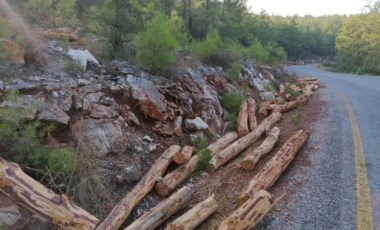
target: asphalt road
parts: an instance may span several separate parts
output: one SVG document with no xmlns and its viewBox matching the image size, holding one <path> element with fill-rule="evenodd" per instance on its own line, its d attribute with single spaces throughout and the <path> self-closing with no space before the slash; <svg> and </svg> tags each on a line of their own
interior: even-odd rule
<svg viewBox="0 0 380 230">
<path fill-rule="evenodd" d="M 315 65 L 289 66 L 290 71 L 294 72 L 299 76 L 316 76 L 324 86 L 320 91 L 321 99 L 325 104 L 322 114 L 312 128 L 312 134 L 307 145 L 317 147 L 314 151 L 305 150 L 303 154 L 307 154 L 312 165 L 307 168 L 303 174 L 291 173 L 289 184 L 298 183 L 302 185 L 288 196 L 285 203 L 281 203 L 279 209 L 284 209 L 287 213 L 275 212 L 271 217 L 264 220 L 258 229 L 299 229 L 322 230 L 341 229 L 380 230 L 380 77 L 360 76 L 327 72 L 317 69 Z M 368 177 L 368 184 L 365 182 Z"/>
</svg>

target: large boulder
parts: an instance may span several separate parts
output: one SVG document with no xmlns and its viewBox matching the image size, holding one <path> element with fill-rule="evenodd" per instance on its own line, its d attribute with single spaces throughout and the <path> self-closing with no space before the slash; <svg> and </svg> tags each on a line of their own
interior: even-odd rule
<svg viewBox="0 0 380 230">
<path fill-rule="evenodd" d="M 115 119 L 110 120 L 106 119 L 97 120 L 93 119 L 84 119 L 76 122 L 70 126 L 72 134 L 76 140 L 79 151 L 100 156 L 102 156 L 108 153 L 117 152 L 121 152 L 125 150 L 126 142 L 125 128 L 126 128 L 125 124 L 123 121 Z"/>
<path fill-rule="evenodd" d="M 84 70 L 86 70 L 88 62 L 89 63 L 91 63 L 97 65 L 95 66 L 99 66 L 100 65 L 97 59 L 87 50 L 79 50 L 71 49 L 68 51 L 68 55 L 74 60 L 80 63 Z"/>
<path fill-rule="evenodd" d="M 41 121 L 50 125 L 52 125 L 56 128 L 63 128 L 67 127 L 70 120 L 70 117 L 57 105 L 53 103 L 45 103 L 39 108 L 39 112 L 37 116 L 37 119 Z"/>
<path fill-rule="evenodd" d="M 137 105 L 142 113 L 146 116 L 162 121 L 166 120 L 167 116 L 166 112 L 167 110 L 167 103 L 164 96 L 160 92 L 153 82 L 149 80 L 142 78 L 138 78 L 130 76 L 126 79 L 130 87 L 129 93 L 127 91 L 128 96 L 132 97 L 133 100 L 135 100 Z"/>
</svg>

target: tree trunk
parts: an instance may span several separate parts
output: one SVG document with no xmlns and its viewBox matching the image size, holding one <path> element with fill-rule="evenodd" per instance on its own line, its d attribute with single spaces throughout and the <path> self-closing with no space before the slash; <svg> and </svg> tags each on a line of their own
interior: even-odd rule
<svg viewBox="0 0 380 230">
<path fill-rule="evenodd" d="M 253 197 L 248 200 L 228 217 L 222 222 L 218 229 L 219 230 L 246 230 L 253 229 L 265 216 L 272 208 L 278 201 L 279 199 L 275 200 L 271 194 L 264 190 L 259 190 Z"/>
<path fill-rule="evenodd" d="M 99 221 L 98 219 L 79 207 L 69 201 L 68 197 L 64 195 L 60 196 L 56 194 L 23 172 L 17 164 L 9 162 L 1 158 L 0 159 L 0 191 L 24 207 L 37 214 L 47 219 L 51 223 L 63 229 L 94 229 Z"/>
<path fill-rule="evenodd" d="M 304 77 L 303 78 L 299 78 L 296 80 L 300 82 L 304 82 L 307 81 L 305 82 L 310 81 L 317 81 L 319 80 L 315 77 Z"/>
<path fill-rule="evenodd" d="M 247 152 L 247 156 L 245 158 L 242 162 L 242 166 L 245 170 L 249 171 L 254 169 L 258 161 L 272 150 L 274 146 L 277 141 L 280 134 L 280 130 L 278 127 L 274 127 L 269 133 L 265 140 L 263 142 L 258 148 L 250 147 Z"/>
<path fill-rule="evenodd" d="M 160 181 L 156 184 L 155 189 L 158 194 L 162 196 L 168 196 L 171 192 L 185 181 L 189 175 L 195 171 L 199 162 L 199 159 L 197 155 L 194 155 L 187 163 L 182 165 L 173 171 L 169 173 Z M 210 150 L 212 156 L 213 155 L 217 154 L 224 148 L 237 139 L 237 133 L 233 132 L 227 134 L 215 142 L 208 146 L 207 149 Z"/>
<path fill-rule="evenodd" d="M 173 145 L 166 150 L 155 162 L 149 170 L 135 187 L 115 206 L 111 212 L 103 222 L 98 226 L 97 230 L 115 230 L 119 229 L 128 217 L 132 210 L 150 191 L 154 186 L 156 180 L 162 176 L 173 159 L 174 155 L 175 154 L 180 151 L 181 147 L 177 145 Z"/>
<path fill-rule="evenodd" d="M 248 106 L 248 114 L 249 130 L 252 131 L 256 128 L 258 124 L 257 125 L 256 112 L 256 103 L 254 99 L 251 98 L 247 100 Z"/>
<path fill-rule="evenodd" d="M 289 102 L 282 105 L 276 105 L 273 110 L 278 112 L 285 113 L 296 108 L 300 105 L 302 104 L 306 104 L 309 100 L 309 97 L 305 95 L 300 95 L 302 96 L 296 97 L 298 98 L 294 101 Z"/>
<path fill-rule="evenodd" d="M 257 128 L 247 135 L 239 139 L 218 154 L 213 156 L 209 164 L 208 169 L 209 172 L 213 172 L 238 154 L 256 141 L 262 136 L 264 132 L 268 131 L 272 125 L 279 121 L 282 116 L 282 113 L 272 113 L 272 115 L 263 120 L 261 124 Z"/>
<path fill-rule="evenodd" d="M 266 102 L 262 102 L 259 110 L 258 113 L 264 116 L 267 116 L 268 114 L 268 109 L 269 111 L 270 102 L 268 101 L 264 101 Z"/>
<path fill-rule="evenodd" d="M 193 196 L 193 191 L 188 187 L 184 187 L 174 194 L 143 215 L 126 228 L 124 230 L 152 230 L 159 226 L 160 224 L 164 222 L 175 213 L 186 205 L 190 201 Z"/>
<path fill-rule="evenodd" d="M 191 158 L 194 151 L 194 147 L 192 146 L 184 146 L 181 151 L 175 154 L 173 159 L 175 163 L 180 164 L 180 165 L 185 163 L 189 161 Z"/>
<path fill-rule="evenodd" d="M 238 126 L 238 136 L 241 137 L 242 137 L 248 134 L 249 133 L 248 122 L 248 106 L 247 102 L 244 102 L 240 107 L 240 111 L 239 111 L 237 124 Z"/>
<path fill-rule="evenodd" d="M 218 204 L 216 200 L 215 199 L 215 195 L 212 195 L 205 200 L 199 203 L 194 207 L 183 215 L 167 226 L 166 230 L 192 230 L 194 229 L 204 221 L 217 210 L 218 206 Z"/>
<path fill-rule="evenodd" d="M 238 136 L 236 132 L 229 132 L 222 137 L 220 138 L 216 141 L 208 146 L 207 149 L 211 151 L 211 154 L 212 156 L 220 152 L 221 151 L 236 140 L 238 139 Z"/>
<path fill-rule="evenodd" d="M 269 160 L 266 164 L 260 171 L 249 183 L 243 190 L 240 194 L 238 200 L 238 205 L 241 205 L 261 189 L 267 189 L 271 187 L 280 176 L 282 172 L 286 169 L 289 164 L 294 158 L 296 154 L 306 141 L 308 139 L 309 133 L 303 130 L 300 130 L 290 138 L 282 147 L 276 154 L 273 158 Z"/>
</svg>

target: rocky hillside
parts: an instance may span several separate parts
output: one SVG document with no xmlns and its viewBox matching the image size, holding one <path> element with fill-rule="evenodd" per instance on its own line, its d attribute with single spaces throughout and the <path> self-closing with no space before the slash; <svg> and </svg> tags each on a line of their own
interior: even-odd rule
<svg viewBox="0 0 380 230">
<path fill-rule="evenodd" d="M 250 61 L 242 62 L 239 68 L 238 77 L 235 82 L 221 67 L 211 67 L 206 65 L 177 67 L 169 77 L 153 75 L 136 66 L 126 62 L 114 61 L 101 65 L 88 50 L 62 48 L 56 40 L 46 40 L 46 45 L 40 53 L 44 58 L 43 64 L 35 65 L 28 58 L 25 65 L 17 65 L 23 63 L 22 50 L 9 59 L 11 63 L 1 65 L 0 94 L 1 109 L 20 108 L 29 111 L 26 122 L 38 121 L 53 128 L 45 139 L 44 144 L 50 148 L 58 148 L 69 146 L 75 148 L 77 153 L 89 156 L 95 160 L 94 168 L 104 177 L 108 188 L 107 194 L 113 195 L 106 197 L 105 193 L 101 198 L 100 207 L 89 205 L 88 209 L 102 218 L 117 201 L 132 188 L 156 159 L 169 145 L 178 143 L 196 145 L 197 137 L 206 137 L 211 140 L 216 139 L 232 128 L 233 121 L 226 122 L 228 113 L 222 105 L 221 100 L 222 96 L 229 92 L 237 92 L 239 97 L 255 98 L 258 104 L 267 101 L 272 101 L 279 96 L 277 92 L 279 85 L 287 80 L 288 75 L 283 68 L 256 65 Z M 9 201 L 0 203 L 0 218 L 6 224 L 14 228 L 26 226 L 39 221 L 33 218 L 24 216 L 27 212 Z M 157 203 L 160 198 L 154 197 L 144 202 L 133 216 L 139 216 L 142 211 Z M 15 101 L 9 97 L 14 91 L 18 92 L 19 100 Z M 184 63 L 192 57 L 183 56 Z M 72 198 L 79 203 L 83 201 Z"/>
</svg>

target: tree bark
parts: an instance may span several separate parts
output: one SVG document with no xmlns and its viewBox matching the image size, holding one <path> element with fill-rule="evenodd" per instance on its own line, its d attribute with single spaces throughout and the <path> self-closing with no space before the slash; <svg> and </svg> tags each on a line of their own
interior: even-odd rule
<svg viewBox="0 0 380 230">
<path fill-rule="evenodd" d="M 247 102 L 245 102 L 240 106 L 240 110 L 238 116 L 238 122 L 237 120 L 238 126 L 238 136 L 241 137 L 242 137 L 248 134 L 249 133 L 248 122 L 248 106 Z"/>
<path fill-rule="evenodd" d="M 193 191 L 188 187 L 184 187 L 162 202 L 155 207 L 151 210 L 147 212 L 131 224 L 124 230 L 153 230 L 175 213 L 186 205 L 190 201 L 193 196 Z"/>
<path fill-rule="evenodd" d="M 301 78 L 299 78 L 296 80 L 300 82 L 311 81 L 317 81 L 319 80 L 315 77 L 305 77 Z"/>
<path fill-rule="evenodd" d="M 294 158 L 296 154 L 306 141 L 308 139 L 309 133 L 303 130 L 300 130 L 290 138 L 282 147 L 276 154 L 273 158 L 269 160 L 266 164 L 260 171 L 249 183 L 242 191 L 239 196 L 238 201 L 238 205 L 241 205 L 256 193 L 260 190 L 270 188 L 280 176 Z"/>
<path fill-rule="evenodd" d="M 268 114 L 269 107 L 270 103 L 269 101 L 264 101 L 266 102 L 262 102 L 259 110 L 258 113 L 264 116 L 267 116 Z"/>
<path fill-rule="evenodd" d="M 176 188 L 180 185 L 187 179 L 189 175 L 195 171 L 199 162 L 199 159 L 197 155 L 194 155 L 187 163 L 182 165 L 173 171 L 169 173 L 160 181 L 156 183 L 155 189 L 158 194 L 162 196 L 167 196 Z M 215 142 L 208 146 L 207 149 L 210 150 L 212 156 L 219 153 L 223 149 L 231 143 L 237 139 L 237 133 L 233 132 L 227 134 Z"/>
<path fill-rule="evenodd" d="M 174 121 L 173 124 L 174 134 L 177 136 L 181 136 L 183 135 L 182 124 L 183 118 L 182 116 L 178 116 Z"/>
<path fill-rule="evenodd" d="M 217 210 L 218 206 L 218 204 L 216 200 L 215 199 L 215 195 L 212 195 L 205 200 L 199 203 L 194 207 L 183 215 L 167 226 L 166 230 L 192 230 L 196 228 L 198 226 Z"/>
<path fill-rule="evenodd" d="M 248 106 L 248 114 L 249 130 L 252 131 L 257 127 L 258 123 L 257 124 L 256 113 L 256 103 L 254 99 L 251 98 L 247 100 Z"/>
<path fill-rule="evenodd" d="M 94 229 L 99 221 L 98 219 L 84 210 L 69 201 L 68 197 L 64 195 L 60 196 L 51 191 L 35 180 L 27 175 L 22 170 L 17 164 L 6 161 L 0 157 L 0 191 L 24 207 L 37 214 L 47 219 L 51 223 L 63 229 Z"/>
<path fill-rule="evenodd" d="M 272 150 L 274 146 L 277 141 L 280 134 L 280 130 L 278 127 L 274 127 L 269 133 L 265 140 L 263 142 L 258 148 L 250 147 L 247 152 L 247 155 L 242 162 L 242 166 L 245 170 L 249 171 L 254 169 L 258 161 Z"/>
<path fill-rule="evenodd" d="M 278 201 L 280 199 L 275 199 L 271 194 L 264 190 L 259 190 L 253 197 L 248 200 L 228 217 L 222 222 L 218 229 L 219 230 L 246 230 L 253 229 L 265 216 L 272 208 Z"/>
<path fill-rule="evenodd" d="M 277 112 L 285 113 L 296 108 L 300 105 L 302 104 L 306 104 L 309 100 L 309 96 L 303 95 L 302 95 L 298 97 L 297 98 L 295 101 L 288 102 L 282 105 L 276 105 L 273 110 Z"/>
<path fill-rule="evenodd" d="M 173 145 L 166 150 L 155 162 L 150 169 L 140 181 L 132 190 L 132 191 L 123 198 L 113 209 L 104 221 L 98 226 L 97 230 L 115 230 L 119 229 L 128 217 L 132 210 L 150 191 L 154 186 L 156 180 L 162 176 L 173 159 L 174 155 L 179 151 L 180 151 L 181 147 L 177 145 Z"/>
<path fill-rule="evenodd" d="M 259 139 L 263 134 L 265 132 L 269 130 L 271 126 L 281 119 L 282 115 L 281 113 L 271 113 L 273 114 L 263 120 L 261 124 L 257 128 L 247 135 L 239 139 L 218 154 L 213 156 L 209 164 L 208 169 L 209 172 L 213 172 L 220 167 L 237 155 L 242 151 Z"/>
<path fill-rule="evenodd" d="M 182 149 L 182 150 L 175 154 L 173 159 L 175 163 L 180 164 L 180 165 L 185 163 L 188 162 L 191 158 L 194 151 L 194 147 L 192 146 L 184 146 Z"/>
</svg>

